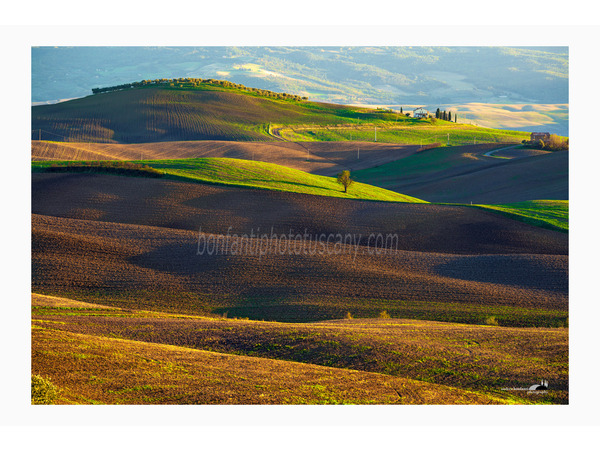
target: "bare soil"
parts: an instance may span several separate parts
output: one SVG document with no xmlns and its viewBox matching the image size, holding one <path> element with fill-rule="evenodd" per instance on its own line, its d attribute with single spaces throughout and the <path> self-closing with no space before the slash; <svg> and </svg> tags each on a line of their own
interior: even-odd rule
<svg viewBox="0 0 600 450">
<path fill-rule="evenodd" d="M 380 165 L 412 155 L 418 150 L 420 146 L 364 142 L 307 142 L 303 143 L 285 142 L 187 141 L 163 142 L 134 144 L 86 143 L 66 142 L 32 141 L 32 161 L 61 160 L 151 160 L 210 157 L 224 157 L 269 162 L 311 173 L 331 176 L 343 169 L 356 170 Z"/>
<path fill-rule="evenodd" d="M 122 305 L 130 300 L 170 310 L 237 311 L 237 315 L 286 320 L 312 320 L 341 317 L 349 307 L 362 314 L 375 314 L 378 308 L 402 310 L 406 302 L 504 306 L 566 311 L 568 302 L 568 234 L 539 228 L 489 212 L 464 206 L 454 206 L 357 201 L 298 194 L 109 175 L 71 174 L 33 174 L 32 197 L 32 288 L 56 293 L 75 292 L 91 294 L 102 292 Z M 200 248 L 199 230 L 207 240 L 212 234 L 221 236 L 219 251 Z M 246 238 L 234 253 L 230 240 Z M 397 236 L 397 240 L 383 244 L 388 235 Z"/>
</svg>

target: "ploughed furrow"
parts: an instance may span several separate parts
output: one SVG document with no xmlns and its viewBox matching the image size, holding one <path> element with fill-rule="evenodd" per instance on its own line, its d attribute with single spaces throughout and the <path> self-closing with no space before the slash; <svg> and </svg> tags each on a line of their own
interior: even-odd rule
<svg viewBox="0 0 600 450">
<path fill-rule="evenodd" d="M 216 234 L 237 234 L 302 235 L 304 240 L 341 235 L 345 238 L 350 234 L 353 243 L 371 247 L 377 246 L 397 250 L 470 255 L 491 254 L 527 254 L 568 255 L 568 235 L 519 222 L 489 211 L 459 206 L 362 201 L 262 190 L 210 185 L 146 178 L 83 174 L 50 174 L 34 173 L 32 188 L 32 213 L 42 215 L 169 228 Z"/>
<path fill-rule="evenodd" d="M 223 140 L 177 141 L 176 129 L 179 125 L 175 123 L 170 135 L 171 141 L 130 144 L 87 142 L 58 142 L 43 140 L 31 140 L 32 161 L 56 160 L 150 160 L 213 157 L 224 157 L 269 162 L 311 173 L 332 176 L 344 169 L 357 170 L 376 166 L 405 158 L 416 153 L 419 146 L 365 142 L 306 142 L 302 143 L 288 142 L 241 142 Z M 198 134 L 209 133 L 206 123 L 199 117 L 194 119 L 194 129 Z M 223 122 L 220 127 L 229 128 L 231 133 L 240 132 L 234 127 Z M 148 115 L 148 127 L 154 129 L 154 115 Z M 34 139 L 40 136 L 34 133 Z M 49 135 L 42 138 L 50 139 Z"/>
<path fill-rule="evenodd" d="M 166 228 L 54 217 L 34 214 L 32 218 L 32 290 L 59 293 L 77 292 L 91 294 L 99 292 L 117 298 L 120 305 L 133 301 L 163 309 L 187 311 L 214 311 L 230 307 L 266 308 L 275 314 L 294 314 L 294 308 L 301 310 L 303 317 L 309 316 L 312 308 L 316 319 L 326 312 L 336 315 L 350 304 L 362 309 L 402 307 L 403 302 L 443 303 L 504 306 L 567 311 L 568 302 L 568 257 L 564 255 L 457 255 L 399 250 L 384 252 L 365 245 L 344 244 L 337 242 L 302 241 L 289 236 L 285 238 L 222 236 L 217 239 L 191 231 Z"/>
</svg>

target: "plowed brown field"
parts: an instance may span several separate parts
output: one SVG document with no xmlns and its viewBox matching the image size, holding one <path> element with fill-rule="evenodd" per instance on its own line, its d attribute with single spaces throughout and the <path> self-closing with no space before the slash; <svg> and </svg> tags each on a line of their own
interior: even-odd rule
<svg viewBox="0 0 600 450">
<path fill-rule="evenodd" d="M 148 178 L 133 178 L 121 176 L 82 174 L 50 174 L 34 173 L 32 189 L 32 213 L 44 215 L 180 229 L 218 234 L 235 233 L 265 232 L 286 233 L 308 233 L 314 235 L 324 233 L 361 234 L 361 244 L 366 245 L 370 233 L 396 233 L 398 237 L 398 249 L 425 252 L 464 254 L 498 253 L 502 254 L 519 253 L 567 255 L 568 251 L 568 235 L 543 229 L 512 220 L 487 211 L 461 206 L 359 201 L 282 192 L 200 184 Z"/>
<path fill-rule="evenodd" d="M 364 142 L 308 142 L 304 143 L 284 142 L 186 141 L 131 144 L 31 141 L 32 161 L 61 160 L 152 160 L 206 157 L 224 157 L 268 162 L 322 175 L 334 175 L 343 168 L 356 170 L 380 165 L 412 155 L 418 150 L 420 146 Z"/>
<path fill-rule="evenodd" d="M 483 211 L 455 206 L 393 204 L 320 198 L 315 196 L 220 187 L 170 181 L 101 175 L 33 174 L 32 234 L 33 291 L 92 294 L 100 293 L 121 306 L 133 301 L 139 307 L 186 311 L 233 311 L 240 315 L 281 320 L 312 320 L 341 317 L 348 309 L 367 316 L 381 310 L 398 311 L 408 303 L 517 307 L 566 311 L 568 291 L 568 235 L 538 228 Z M 286 234 L 286 239 L 247 239 L 246 252 L 198 255 L 200 225 L 203 232 L 218 234 L 268 233 Z M 334 245 L 334 239 L 323 252 L 314 240 L 301 246 L 294 241 L 297 233 L 320 234 L 362 234 L 356 245 Z M 369 234 L 398 233 L 397 250 L 386 252 L 376 250 Z"/>
<path fill-rule="evenodd" d="M 532 200 L 569 200 L 569 152 L 555 152 L 553 153 L 507 160 L 500 159 L 501 163 L 475 170 L 465 170 L 461 173 L 440 173 L 428 175 L 407 184 L 399 180 L 394 186 L 380 186 L 408 195 L 434 202 L 483 203 L 508 203 Z"/>
</svg>

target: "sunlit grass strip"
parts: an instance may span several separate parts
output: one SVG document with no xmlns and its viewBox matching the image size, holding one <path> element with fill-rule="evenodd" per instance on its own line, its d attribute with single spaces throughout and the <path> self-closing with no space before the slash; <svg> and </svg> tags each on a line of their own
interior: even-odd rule
<svg viewBox="0 0 600 450">
<path fill-rule="evenodd" d="M 514 219 L 522 221 L 536 226 L 568 232 L 568 207 L 569 203 L 568 200 L 534 200 L 522 202 L 496 205 L 474 205 L 472 206 L 498 212 Z"/>
<path fill-rule="evenodd" d="M 370 185 L 361 183 L 354 183 L 346 194 L 341 185 L 337 184 L 336 178 L 310 174 L 302 171 L 270 163 L 227 158 L 199 158 L 193 159 L 158 161 L 146 161 L 148 165 L 165 173 L 175 177 L 206 182 L 273 190 L 336 197 L 386 201 L 392 201 L 416 203 L 427 203 L 422 200 Z"/>
<path fill-rule="evenodd" d="M 355 199 L 379 201 L 419 203 L 427 203 L 426 201 L 367 184 L 356 182 L 344 194 L 342 185 L 337 183 L 336 178 L 310 174 L 302 171 L 271 163 L 228 158 L 195 158 L 189 159 L 139 161 L 137 165 L 149 168 L 153 175 L 157 173 L 167 178 L 189 181 L 234 186 L 264 189 L 287 192 Z M 33 171 L 51 171 L 66 170 L 70 167 L 78 167 L 79 162 L 57 161 L 37 161 L 32 163 Z M 145 170 L 135 171 L 135 175 L 145 175 Z M 125 166 L 132 163 L 124 162 Z M 90 167 L 96 168 L 94 164 Z"/>
</svg>

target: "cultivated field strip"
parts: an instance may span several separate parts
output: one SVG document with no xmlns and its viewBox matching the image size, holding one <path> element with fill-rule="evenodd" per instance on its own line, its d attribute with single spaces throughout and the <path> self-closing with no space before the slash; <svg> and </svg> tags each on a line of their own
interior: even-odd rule
<svg viewBox="0 0 600 450">
<path fill-rule="evenodd" d="M 400 183 L 385 188 L 430 201 L 439 202 L 447 201 L 469 203 L 508 203 L 532 200 L 569 200 L 569 156 L 568 152 L 556 152 L 550 154 L 510 160 L 507 164 L 500 164 L 469 173 L 459 174 L 455 176 L 426 177 L 411 186 L 407 186 Z"/>
<path fill-rule="evenodd" d="M 433 144 L 465 145 L 479 142 L 513 144 L 528 138 L 528 133 L 510 130 L 501 130 L 472 126 L 472 125 L 443 122 L 436 124 L 419 125 L 413 122 L 410 126 L 396 125 L 391 121 L 366 126 L 353 124 L 339 124 L 331 126 L 318 126 L 314 127 L 303 125 L 285 127 L 277 129 L 278 134 L 285 139 L 293 141 L 355 141 L 353 140 L 364 141 L 376 140 L 382 142 L 422 145 Z"/>
<path fill-rule="evenodd" d="M 156 344 L 53 330 L 34 324 L 32 332 L 32 373 L 48 376 L 56 382 L 61 391 L 59 403 L 68 404 L 320 404 L 501 404 L 509 402 L 498 397 L 430 383 L 373 373 L 308 364 L 204 351 L 162 344 Z"/>
<path fill-rule="evenodd" d="M 291 361 L 380 373 L 456 387 L 473 391 L 494 391 L 495 395 L 505 394 L 502 387 L 531 386 L 532 380 L 551 379 L 553 395 L 568 391 L 568 330 L 564 328 L 512 328 L 387 318 L 340 320 L 306 324 L 299 324 L 175 315 L 144 311 L 109 309 L 100 305 L 72 301 L 68 299 L 32 294 L 32 317 L 34 325 L 68 332 L 177 346 L 217 352 Z"/>
<path fill-rule="evenodd" d="M 376 166 L 407 157 L 415 153 L 419 147 L 367 142 L 309 142 L 300 144 L 291 142 L 180 141 L 137 144 L 113 144 L 86 142 L 57 142 L 32 140 L 32 161 L 60 161 L 71 160 L 75 161 L 116 160 L 151 160 L 214 157 L 222 157 L 269 162 L 311 173 L 333 176 L 343 169 L 356 170 Z"/>
<path fill-rule="evenodd" d="M 32 108 L 32 130 L 41 130 L 44 139 L 51 135 L 61 135 L 63 141 L 85 141 L 112 143 L 130 143 L 183 140 L 225 140 L 270 141 L 275 139 L 258 131 L 258 125 L 274 120 L 293 121 L 302 121 L 307 113 L 304 109 L 289 102 L 278 102 L 236 93 L 205 90 L 190 91 L 147 88 L 100 94 L 53 105 L 36 106 Z M 331 120 L 331 115 L 326 115 L 326 120 Z"/>
<path fill-rule="evenodd" d="M 462 206 L 453 206 L 362 201 L 253 189 L 247 189 L 155 179 L 104 175 L 78 174 L 53 174 L 33 173 L 32 178 L 32 213 L 41 215 L 179 229 L 191 231 L 217 234 L 272 233 L 307 233 L 315 237 L 322 234 L 354 234 L 360 245 L 367 246 L 371 235 L 397 235 L 397 244 L 394 249 L 424 252 L 477 255 L 482 254 L 537 254 L 568 255 L 568 235 L 518 222 L 495 213 Z"/>
<path fill-rule="evenodd" d="M 373 311 L 374 304 L 393 311 L 403 307 L 403 302 L 459 303 L 468 305 L 531 308 L 553 311 L 566 311 L 568 304 L 568 257 L 563 255 L 500 255 L 470 256 L 404 251 L 371 255 L 364 247 L 332 244 L 322 254 L 315 244 L 304 253 L 289 240 L 282 254 L 282 242 L 247 239 L 244 254 L 198 254 L 198 232 L 163 228 L 34 215 L 32 219 L 32 290 L 59 293 L 78 292 L 87 295 L 103 292 L 122 306 L 135 301 L 139 308 L 187 311 L 223 311 L 236 308 L 256 317 L 296 320 L 341 317 L 350 304 L 354 311 Z"/>
<path fill-rule="evenodd" d="M 440 148 L 429 150 L 404 159 L 400 159 L 380 166 L 357 171 L 353 174 L 356 180 L 433 202 L 480 203 L 506 203 L 530 200 L 568 200 L 568 152 L 556 152 L 508 159 L 494 158 L 482 156 L 487 150 L 474 151 L 466 147 L 444 149 Z M 528 150 L 514 149 L 510 153 L 514 156 L 522 152 L 527 155 Z"/>
</svg>

